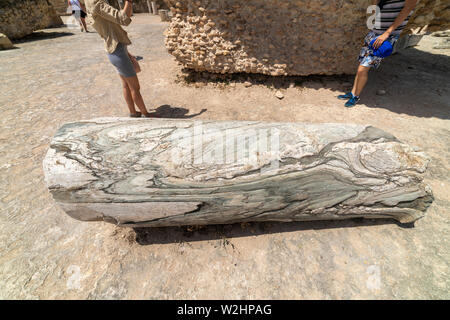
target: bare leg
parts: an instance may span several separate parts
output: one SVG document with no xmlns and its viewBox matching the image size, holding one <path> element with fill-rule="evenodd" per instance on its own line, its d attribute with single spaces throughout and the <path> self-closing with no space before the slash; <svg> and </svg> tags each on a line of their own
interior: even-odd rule
<svg viewBox="0 0 450 320">
<path fill-rule="evenodd" d="M 354 87 L 353 85 L 352 94 L 355 96 L 360 96 L 360 95 L 366 84 L 368 80 L 368 74 L 370 69 L 369 67 L 365 67 L 360 65 L 358 68 L 357 74 L 355 78 Z"/>
<path fill-rule="evenodd" d="M 139 64 L 137 60 L 136 61 L 136 57 L 128 52 L 129 57 L 135 69 L 136 74 L 137 73 L 141 72 L 141 69 Z"/>
<path fill-rule="evenodd" d="M 137 76 L 135 76 L 131 77 L 123 78 L 126 82 L 131 92 L 131 95 L 134 102 L 144 116 L 149 116 L 149 114 L 147 110 L 144 102 L 140 92 L 140 86 L 139 81 Z"/>
<path fill-rule="evenodd" d="M 124 77 L 122 76 L 120 76 L 122 83 L 123 94 L 128 107 L 131 115 L 132 113 L 133 115 L 137 113 L 134 105 L 134 101 L 131 94 L 131 91 Z"/>
<path fill-rule="evenodd" d="M 351 91 L 354 95 L 354 92 L 356 92 L 356 89 L 358 81 L 358 72 L 355 77 L 354 83 Z"/>
<path fill-rule="evenodd" d="M 80 31 L 83 32 L 83 25 L 81 21 L 81 18 L 76 16 L 78 15 L 76 14 L 75 13 L 75 18 L 79 24 L 80 28 Z"/>
<path fill-rule="evenodd" d="M 88 32 L 86 23 L 85 18 L 81 18 L 82 26 L 86 32 Z"/>
</svg>

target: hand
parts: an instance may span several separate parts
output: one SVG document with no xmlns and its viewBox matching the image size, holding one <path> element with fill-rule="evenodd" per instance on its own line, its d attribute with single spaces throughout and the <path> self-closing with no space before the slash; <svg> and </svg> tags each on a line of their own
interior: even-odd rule
<svg viewBox="0 0 450 320">
<path fill-rule="evenodd" d="M 376 39 L 372 47 L 375 49 L 377 49 L 389 38 L 390 34 L 387 32 L 385 32 Z"/>
</svg>

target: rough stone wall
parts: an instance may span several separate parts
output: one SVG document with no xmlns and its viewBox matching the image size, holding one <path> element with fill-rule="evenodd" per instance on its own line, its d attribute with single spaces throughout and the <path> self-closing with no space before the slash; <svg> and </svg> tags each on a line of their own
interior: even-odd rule
<svg viewBox="0 0 450 320">
<path fill-rule="evenodd" d="M 218 73 L 259 73 L 277 76 L 282 75 L 339 74 L 354 73 L 357 61 L 357 57 L 364 36 L 368 31 L 366 24 L 368 16 L 366 12 L 368 6 L 372 4 L 372 0 L 203 0 L 165 0 L 174 15 L 170 26 L 166 34 L 166 46 L 171 54 L 187 68 Z M 448 0 L 422 0 L 416 12 L 416 17 L 411 24 L 416 26 L 434 21 L 442 28 L 442 19 L 448 18 L 449 10 L 443 10 L 450 5 Z"/>
<path fill-rule="evenodd" d="M 5 34 L 8 38 L 13 39 L 20 38 L 32 33 L 33 31 L 63 24 L 61 18 L 56 13 L 54 9 L 47 0 L 0 0 L 0 33 Z"/>
<path fill-rule="evenodd" d="M 54 8 L 58 16 L 59 15 L 67 15 L 69 14 L 67 10 L 68 9 L 67 0 L 49 0 L 49 1 Z M 83 3 L 85 2 L 83 1 L 82 1 Z"/>
<path fill-rule="evenodd" d="M 417 6 L 415 13 L 410 21 L 408 27 L 411 29 L 428 25 L 427 31 L 439 31 L 446 30 L 450 29 L 450 0 L 421 0 Z"/>
<path fill-rule="evenodd" d="M 366 9 L 372 0 L 288 0 L 284 1 L 274 0 L 222 0 L 218 1 L 200 0 L 166 0 L 174 15 L 166 39 L 166 47 L 184 66 L 200 71 L 207 71 L 219 73 L 260 73 L 277 76 L 282 75 L 335 74 L 354 73 L 356 56 L 367 28 L 366 23 Z"/>
</svg>

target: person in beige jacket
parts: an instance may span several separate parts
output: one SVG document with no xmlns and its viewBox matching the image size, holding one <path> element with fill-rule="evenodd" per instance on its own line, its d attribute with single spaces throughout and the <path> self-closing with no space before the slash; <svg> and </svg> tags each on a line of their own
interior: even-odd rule
<svg viewBox="0 0 450 320">
<path fill-rule="evenodd" d="M 137 73 L 141 71 L 135 57 L 128 53 L 127 46 L 131 44 L 126 31 L 120 26 L 127 26 L 131 23 L 132 7 L 132 0 L 125 0 L 125 4 L 122 10 L 118 10 L 111 6 L 104 0 L 85 0 L 87 12 L 92 18 L 94 22 L 92 26 L 104 40 L 108 57 L 111 63 L 116 67 L 122 82 L 124 97 L 129 109 L 131 117 L 142 117 L 140 116 L 150 117 L 140 92 L 140 86 Z M 136 112 L 135 105 L 139 108 L 140 112 Z"/>
</svg>

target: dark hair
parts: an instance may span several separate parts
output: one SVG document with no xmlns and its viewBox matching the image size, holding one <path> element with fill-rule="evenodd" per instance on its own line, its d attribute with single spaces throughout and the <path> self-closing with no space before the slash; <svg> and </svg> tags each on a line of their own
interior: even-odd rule
<svg viewBox="0 0 450 320">
<path fill-rule="evenodd" d="M 387 0 L 380 0 L 379 4 L 378 5 L 381 11 L 382 8 L 383 10 L 384 5 L 386 4 Z"/>
</svg>

